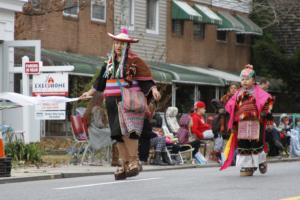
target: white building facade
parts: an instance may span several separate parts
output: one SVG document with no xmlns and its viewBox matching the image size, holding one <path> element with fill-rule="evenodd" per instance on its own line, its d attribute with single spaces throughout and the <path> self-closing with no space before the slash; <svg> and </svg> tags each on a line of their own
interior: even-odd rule
<svg viewBox="0 0 300 200">
<path fill-rule="evenodd" d="M 35 58 L 33 59 L 40 60 L 40 41 L 14 41 L 15 15 L 16 12 L 21 12 L 24 4 L 28 1 L 26 0 L 0 0 L 0 92 L 16 92 L 16 87 L 14 86 L 19 85 L 20 87 L 18 92 L 22 92 L 22 84 L 20 78 L 16 79 L 16 74 L 21 74 L 22 72 L 20 67 L 17 67 L 15 61 L 16 61 L 15 52 L 16 48 L 34 48 L 35 54 Z M 19 130 L 24 132 L 24 136 L 25 142 L 32 142 L 39 141 L 40 129 L 40 122 L 34 119 L 34 112 L 33 108 L 14 108 L 0 111 L 0 124 L 9 125 L 15 130 Z M 16 85 L 16 81 L 18 82 Z"/>
<path fill-rule="evenodd" d="M 132 45 L 133 51 L 137 53 L 144 59 L 150 61 L 156 61 L 165 62 L 166 58 L 166 48 L 167 6 L 167 0 L 115 0 L 114 3 L 114 27 L 115 33 L 119 33 L 121 26 L 125 26 L 129 28 L 129 32 L 131 36 L 140 39 L 140 42 Z"/>
</svg>

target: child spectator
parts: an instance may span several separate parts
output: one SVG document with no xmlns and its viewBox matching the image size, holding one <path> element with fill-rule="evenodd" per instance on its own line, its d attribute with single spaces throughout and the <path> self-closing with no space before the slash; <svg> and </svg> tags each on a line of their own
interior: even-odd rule
<svg viewBox="0 0 300 200">
<path fill-rule="evenodd" d="M 211 139 L 214 137 L 213 133 L 209 124 L 205 123 L 204 116 L 204 115 L 206 111 L 206 106 L 204 102 L 200 101 L 199 101 L 195 103 L 194 107 L 194 111 L 191 115 L 193 124 L 191 129 L 193 134 L 199 139 L 201 140 L 204 139 Z"/>
</svg>

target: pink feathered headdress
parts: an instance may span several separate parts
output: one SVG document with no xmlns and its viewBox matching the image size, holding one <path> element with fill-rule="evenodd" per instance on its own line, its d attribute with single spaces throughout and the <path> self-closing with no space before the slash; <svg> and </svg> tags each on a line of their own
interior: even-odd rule
<svg viewBox="0 0 300 200">
<path fill-rule="evenodd" d="M 246 67 L 241 71 L 240 77 L 243 78 L 254 78 L 255 76 L 255 72 L 253 68 L 253 65 L 249 64 L 248 64 L 244 66 Z"/>
</svg>

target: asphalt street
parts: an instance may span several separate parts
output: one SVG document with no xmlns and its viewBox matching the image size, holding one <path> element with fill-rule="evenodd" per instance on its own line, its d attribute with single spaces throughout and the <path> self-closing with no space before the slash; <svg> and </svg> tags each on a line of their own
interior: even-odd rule
<svg viewBox="0 0 300 200">
<path fill-rule="evenodd" d="M 296 199 L 300 200 L 300 162 L 274 163 L 269 165 L 269 172 L 265 175 L 260 175 L 258 171 L 253 177 L 240 177 L 238 168 L 233 167 L 221 172 L 216 168 L 205 168 L 178 170 L 150 172 L 141 173 L 138 177 L 131 178 L 124 181 L 114 181 L 113 175 L 106 175 L 86 177 L 51 180 L 4 184 L 0 185 L 0 200 L 76 200 L 159 200 L 197 200 L 261 200 Z"/>
</svg>

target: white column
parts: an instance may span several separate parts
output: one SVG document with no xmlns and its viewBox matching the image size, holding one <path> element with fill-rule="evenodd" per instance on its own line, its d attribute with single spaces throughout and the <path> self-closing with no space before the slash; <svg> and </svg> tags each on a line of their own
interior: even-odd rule
<svg viewBox="0 0 300 200">
<path fill-rule="evenodd" d="M 199 99 L 199 94 L 198 89 L 199 89 L 198 85 L 195 85 L 194 90 L 194 105 Z"/>
<path fill-rule="evenodd" d="M 3 79 L 4 81 L 3 76 L 3 63 L 4 65 L 3 58 L 3 41 L 0 41 L 0 92 L 3 92 Z M 0 123 L 2 123 L 2 113 L 0 110 Z"/>
<path fill-rule="evenodd" d="M 215 97 L 216 99 L 220 99 L 220 89 L 221 88 L 217 87 L 215 89 Z"/>
<path fill-rule="evenodd" d="M 0 79 L 1 77 L 0 84 L 0 92 L 4 91 L 3 90 L 3 77 L 4 79 L 3 74 L 3 66 L 4 62 L 3 57 L 3 44 L 1 40 L 0 43 Z"/>
<path fill-rule="evenodd" d="M 176 107 L 176 87 L 175 83 L 172 83 L 172 107 Z"/>
<path fill-rule="evenodd" d="M 30 135 L 30 113 L 29 106 L 24 106 L 23 109 L 23 123 L 24 139 L 25 143 L 29 143 L 30 139 L 29 133 Z M 28 76 L 25 72 L 25 63 L 29 61 L 29 57 L 25 56 L 23 57 L 22 58 L 22 94 L 25 95 L 29 96 L 29 74 Z M 33 120 L 32 118 L 31 120 Z"/>
</svg>

